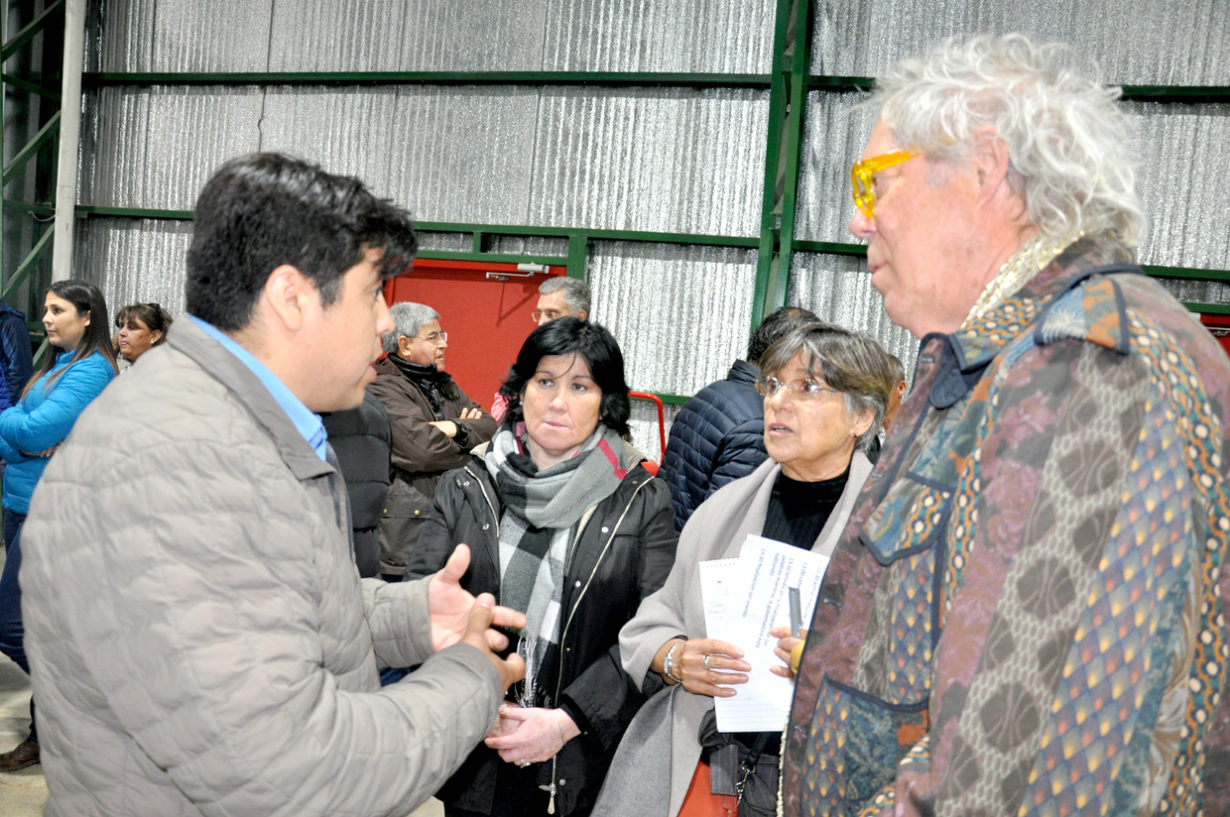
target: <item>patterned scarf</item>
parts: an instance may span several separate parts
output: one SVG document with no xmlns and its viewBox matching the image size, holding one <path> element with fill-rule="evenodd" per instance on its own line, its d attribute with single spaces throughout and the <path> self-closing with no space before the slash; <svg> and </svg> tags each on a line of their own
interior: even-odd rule
<svg viewBox="0 0 1230 817">
<path fill-rule="evenodd" d="M 514 430 L 506 424 L 497 432 L 484 459 L 504 506 L 500 522 L 499 553 L 501 577 L 500 604 L 525 612 L 528 621 L 517 648 L 526 661 L 527 671 L 521 702 L 525 706 L 552 705 L 550 687 L 540 680 L 540 670 L 553 665 L 557 658 L 564 577 L 576 529 L 586 510 L 615 492 L 625 475 L 616 453 L 624 444 L 617 434 L 600 424 L 574 457 L 540 471 L 534 463 L 524 441 L 525 426 L 520 422 Z"/>
</svg>

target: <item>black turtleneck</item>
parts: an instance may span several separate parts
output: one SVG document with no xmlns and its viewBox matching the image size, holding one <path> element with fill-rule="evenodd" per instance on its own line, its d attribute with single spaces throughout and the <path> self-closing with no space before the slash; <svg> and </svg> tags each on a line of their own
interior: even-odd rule
<svg viewBox="0 0 1230 817">
<path fill-rule="evenodd" d="M 814 482 L 805 482 L 792 479 L 783 472 L 776 479 L 768 507 L 763 536 L 809 550 L 814 544 L 840 497 L 848 480 L 849 473 L 848 469 L 836 478 Z"/>
</svg>

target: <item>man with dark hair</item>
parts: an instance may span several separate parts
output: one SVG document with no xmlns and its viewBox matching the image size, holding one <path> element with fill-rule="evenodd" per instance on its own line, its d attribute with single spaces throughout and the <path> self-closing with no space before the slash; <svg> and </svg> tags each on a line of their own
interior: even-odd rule
<svg viewBox="0 0 1230 817">
<path fill-rule="evenodd" d="M 51 815 L 305 815 L 310 814 L 405 815 L 437 789 L 493 724 L 504 690 L 524 672 L 521 659 L 495 656 L 508 642 L 488 625 L 522 626 L 524 617 L 460 589 L 469 553 L 460 547 L 443 570 L 428 580 L 391 585 L 359 577 L 350 557 L 348 499 L 318 413 L 359 406 L 392 319 L 382 297 L 383 281 L 409 264 L 416 243 L 407 214 L 352 180 L 277 154 L 256 154 L 228 161 L 210 178 L 197 202 L 193 241 L 188 256 L 187 319 L 87 410 L 46 471 L 24 529 L 24 609 Z M 423 665 L 399 684 L 380 689 L 378 665 Z M 115 462 L 126 463 L 126 479 L 114 479 Z"/>
<path fill-rule="evenodd" d="M 755 390 L 760 358 L 773 343 L 792 329 L 818 318 L 808 310 L 796 307 L 782 307 L 764 319 L 750 338 L 747 360 L 735 360 L 725 379 L 706 386 L 681 409 L 673 421 L 660 475 L 670 487 L 675 513 L 676 530 L 680 530 L 701 502 L 722 486 L 755 470 L 767 457 L 763 437 L 763 398 Z"/>
</svg>

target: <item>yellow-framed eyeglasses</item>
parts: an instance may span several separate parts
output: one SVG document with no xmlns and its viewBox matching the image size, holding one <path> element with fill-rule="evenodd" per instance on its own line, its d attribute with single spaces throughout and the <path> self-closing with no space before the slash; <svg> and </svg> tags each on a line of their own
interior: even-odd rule
<svg viewBox="0 0 1230 817">
<path fill-rule="evenodd" d="M 851 170 L 852 193 L 855 204 L 869 221 L 874 215 L 875 197 L 873 182 L 873 175 L 887 168 L 904 162 L 921 154 L 905 150 L 899 150 L 871 157 L 854 163 Z"/>
</svg>

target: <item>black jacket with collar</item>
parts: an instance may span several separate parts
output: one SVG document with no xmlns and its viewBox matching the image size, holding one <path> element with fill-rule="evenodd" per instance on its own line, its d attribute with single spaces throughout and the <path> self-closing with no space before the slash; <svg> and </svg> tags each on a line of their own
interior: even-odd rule
<svg viewBox="0 0 1230 817">
<path fill-rule="evenodd" d="M 677 540 L 668 488 L 641 466 L 628 464 L 628 473 L 615 492 L 590 509 L 571 548 L 563 590 L 559 667 L 543 667 L 543 673 L 558 673 L 558 688 L 552 705 L 564 707 L 583 733 L 566 744 L 552 762 L 539 764 L 537 784 L 556 783 L 556 814 L 588 814 L 624 731 L 644 699 L 637 682 L 622 671 L 617 638 L 622 625 L 634 615 L 642 599 L 661 587 L 673 564 Z M 407 580 L 439 571 L 457 543 L 466 543 L 471 548 L 471 564 L 461 583 L 471 592 L 500 594 L 498 528 L 502 509 L 491 477 L 479 455 L 468 466 L 446 473 L 437 487 L 433 512 L 423 527 L 406 571 Z M 497 752 L 480 745 L 436 796 L 451 806 L 482 813 L 491 813 L 499 759 Z"/>
</svg>

